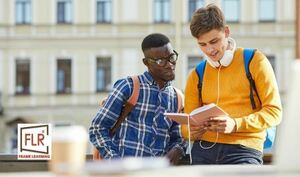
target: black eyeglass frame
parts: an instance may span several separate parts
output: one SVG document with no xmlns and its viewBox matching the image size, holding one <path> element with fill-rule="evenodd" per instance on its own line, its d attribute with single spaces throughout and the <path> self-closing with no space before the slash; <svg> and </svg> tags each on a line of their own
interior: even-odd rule
<svg viewBox="0 0 300 177">
<path fill-rule="evenodd" d="M 158 58 L 156 59 L 148 57 L 147 57 L 143 59 L 147 59 L 152 62 L 157 64 L 157 65 L 162 67 L 166 66 L 167 62 L 169 62 L 173 64 L 175 64 L 176 63 L 178 59 L 178 55 L 180 55 L 174 50 L 172 51 L 175 53 L 170 54 L 170 56 L 163 58 Z M 175 56 L 176 57 L 172 60 L 170 59 Z"/>
</svg>

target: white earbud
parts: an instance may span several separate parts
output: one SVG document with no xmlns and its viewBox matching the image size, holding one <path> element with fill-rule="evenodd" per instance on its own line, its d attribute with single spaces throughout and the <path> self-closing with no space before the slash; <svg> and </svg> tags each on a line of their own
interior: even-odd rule
<svg viewBox="0 0 300 177">
<path fill-rule="evenodd" d="M 210 65 L 215 68 L 220 66 L 220 64 L 225 67 L 229 66 L 232 61 L 234 54 L 234 53 L 236 49 L 236 44 L 235 40 L 229 37 L 228 39 L 229 45 L 233 45 L 229 49 L 225 51 L 223 56 L 218 62 L 214 61 L 207 56 L 205 56 L 205 57 Z"/>
</svg>

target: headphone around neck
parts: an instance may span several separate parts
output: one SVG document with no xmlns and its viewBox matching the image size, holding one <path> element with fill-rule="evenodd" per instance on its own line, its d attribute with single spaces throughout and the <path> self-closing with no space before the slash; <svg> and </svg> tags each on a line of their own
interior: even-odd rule
<svg viewBox="0 0 300 177">
<path fill-rule="evenodd" d="M 206 57 L 207 60 L 210 65 L 215 68 L 219 67 L 220 65 L 221 63 L 221 65 L 226 67 L 230 65 L 233 59 L 234 53 L 236 49 L 236 43 L 234 39 L 229 37 L 228 39 L 229 45 L 233 45 L 229 49 L 225 51 L 223 57 L 218 61 L 214 61 L 207 56 Z"/>
</svg>

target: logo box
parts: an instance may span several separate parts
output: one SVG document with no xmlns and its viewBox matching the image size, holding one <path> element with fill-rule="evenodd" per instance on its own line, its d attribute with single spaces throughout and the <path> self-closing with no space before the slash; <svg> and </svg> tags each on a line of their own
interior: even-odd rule
<svg viewBox="0 0 300 177">
<path fill-rule="evenodd" d="M 18 150 L 17 159 L 20 160 L 50 160 L 51 158 L 52 144 L 52 129 L 51 124 L 18 124 Z"/>
</svg>

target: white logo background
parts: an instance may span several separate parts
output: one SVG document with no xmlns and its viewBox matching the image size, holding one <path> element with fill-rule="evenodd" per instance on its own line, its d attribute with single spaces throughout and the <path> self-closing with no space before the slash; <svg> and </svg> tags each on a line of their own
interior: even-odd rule
<svg viewBox="0 0 300 177">
<path fill-rule="evenodd" d="M 52 133 L 51 124 L 18 124 L 18 160 L 50 160 L 51 158 L 52 144 Z"/>
</svg>

